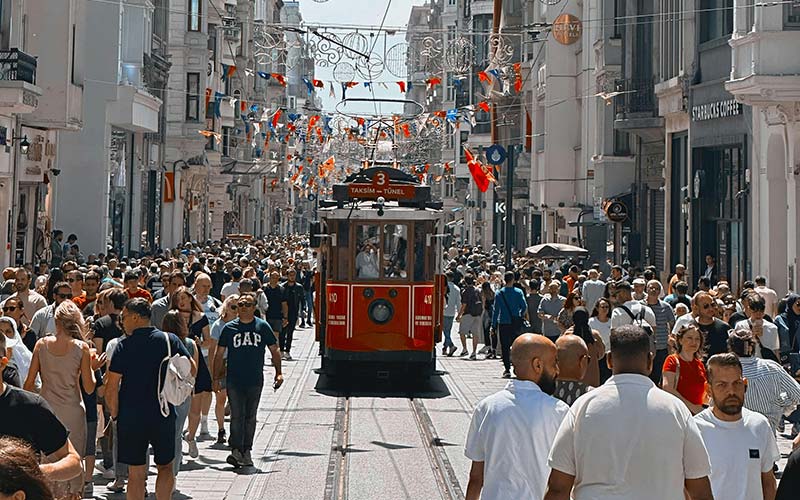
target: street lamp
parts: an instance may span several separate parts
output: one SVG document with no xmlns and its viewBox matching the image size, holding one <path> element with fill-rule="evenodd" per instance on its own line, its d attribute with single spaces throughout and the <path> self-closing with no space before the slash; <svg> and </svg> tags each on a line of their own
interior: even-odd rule
<svg viewBox="0 0 800 500">
<path fill-rule="evenodd" d="M 20 153 L 23 155 L 27 155 L 30 146 L 30 142 L 28 140 L 26 135 L 22 137 L 18 137 L 10 139 L 10 141 L 6 143 L 6 152 L 10 152 L 10 149 L 14 142 L 19 141 Z"/>
</svg>

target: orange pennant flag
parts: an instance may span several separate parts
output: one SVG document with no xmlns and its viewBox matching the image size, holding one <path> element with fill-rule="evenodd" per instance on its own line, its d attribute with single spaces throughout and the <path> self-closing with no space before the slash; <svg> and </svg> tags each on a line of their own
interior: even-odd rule
<svg viewBox="0 0 800 500">
<path fill-rule="evenodd" d="M 277 73 L 271 73 L 271 76 L 278 81 L 280 85 L 285 87 L 286 85 L 286 81 L 285 76 Z"/>
<path fill-rule="evenodd" d="M 406 92 L 406 82 L 404 81 L 398 81 L 396 82 L 399 87 L 401 92 L 404 93 Z"/>
<path fill-rule="evenodd" d="M 489 112 L 490 111 L 490 107 L 488 103 L 486 101 L 482 101 L 478 103 L 478 107 L 485 112 Z"/>
<path fill-rule="evenodd" d="M 409 124 L 405 123 L 401 126 L 405 137 L 410 137 L 410 129 Z"/>
<path fill-rule="evenodd" d="M 282 110 L 278 109 L 272 119 L 272 124 L 273 128 L 277 128 L 278 123 L 280 118 L 282 114 Z"/>
<path fill-rule="evenodd" d="M 431 89 L 436 85 L 441 84 L 442 81 L 441 78 L 436 77 L 432 77 L 426 80 L 426 84 L 428 84 L 428 88 Z"/>
<path fill-rule="evenodd" d="M 492 81 L 492 80 L 491 76 L 484 71 L 480 71 L 478 74 L 479 79 L 481 82 L 485 82 L 491 85 Z"/>
</svg>

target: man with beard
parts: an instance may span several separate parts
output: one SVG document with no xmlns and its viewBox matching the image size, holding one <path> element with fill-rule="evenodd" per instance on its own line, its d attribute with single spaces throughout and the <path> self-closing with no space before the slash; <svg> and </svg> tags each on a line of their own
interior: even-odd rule
<svg viewBox="0 0 800 500">
<path fill-rule="evenodd" d="M 516 378 L 510 381 L 503 390 L 481 401 L 474 412 L 465 447 L 465 454 L 472 462 L 466 500 L 520 498 L 542 498 L 548 474 L 547 455 L 557 430 L 568 411 L 568 405 L 552 397 L 559 372 L 557 362 L 557 350 L 553 342 L 541 335 L 523 334 L 516 338 L 511 348 L 511 358 Z"/>
<path fill-rule="evenodd" d="M 8 298 L 15 297 L 20 299 L 23 305 L 24 315 L 22 319 L 25 326 L 29 326 L 34 315 L 37 311 L 46 307 L 47 303 L 46 299 L 41 295 L 30 289 L 31 275 L 29 271 L 23 267 L 16 268 L 14 286 L 15 292 Z"/>
<path fill-rule="evenodd" d="M 776 480 L 772 470 L 773 464 L 779 460 L 780 454 L 768 420 L 763 415 L 743 408 L 748 381 L 743 377 L 742 364 L 734 353 L 725 353 L 712 356 L 707 363 L 707 377 L 706 391 L 715 404 L 694 417 L 708 451 L 712 468 L 711 481 L 714 497 L 719 499 L 736 500 L 774 499 L 776 491 Z"/>
<path fill-rule="evenodd" d="M 575 500 L 610 498 L 621 500 L 671 500 L 682 497 L 685 488 L 692 500 L 708 500 L 713 499 L 709 476 L 711 472 L 707 453 L 695 421 L 686 406 L 677 398 L 656 386 L 648 376 L 651 372 L 654 354 L 650 350 L 650 340 L 646 332 L 638 325 L 624 325 L 611 330 L 610 340 L 611 348 L 606 360 L 614 375 L 605 383 L 582 396 L 572 405 L 556 435 L 548 462 L 551 469 L 545 500 L 568 500 L 571 494 Z"/>
</svg>

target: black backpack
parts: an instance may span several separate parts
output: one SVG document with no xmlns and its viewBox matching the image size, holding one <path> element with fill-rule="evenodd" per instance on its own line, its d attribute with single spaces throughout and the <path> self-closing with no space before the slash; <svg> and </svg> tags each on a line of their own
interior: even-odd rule
<svg viewBox="0 0 800 500">
<path fill-rule="evenodd" d="M 467 314 L 474 316 L 481 316 L 483 312 L 483 306 L 481 294 L 477 288 L 471 286 L 472 290 L 468 300 Z"/>
<path fill-rule="evenodd" d="M 651 352 L 655 353 L 656 348 L 654 332 L 652 327 L 645 319 L 645 310 L 643 305 L 638 315 L 634 315 L 630 309 L 623 305 L 619 306 L 631 319 L 633 324 L 643 329 L 647 334 L 650 340 Z"/>
</svg>

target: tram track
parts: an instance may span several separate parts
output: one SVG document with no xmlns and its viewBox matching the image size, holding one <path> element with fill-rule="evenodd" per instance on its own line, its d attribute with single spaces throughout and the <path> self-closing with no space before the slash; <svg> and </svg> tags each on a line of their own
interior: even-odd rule
<svg viewBox="0 0 800 500">
<path fill-rule="evenodd" d="M 424 404 L 420 399 L 408 397 L 409 410 L 416 425 L 423 448 L 442 500 L 459 500 L 465 497 L 455 472 Z M 341 396 L 337 400 L 335 421 L 327 472 L 324 500 L 347 500 L 349 496 L 349 475 L 350 471 L 349 448 L 353 422 L 351 400 L 349 396 Z"/>
</svg>

